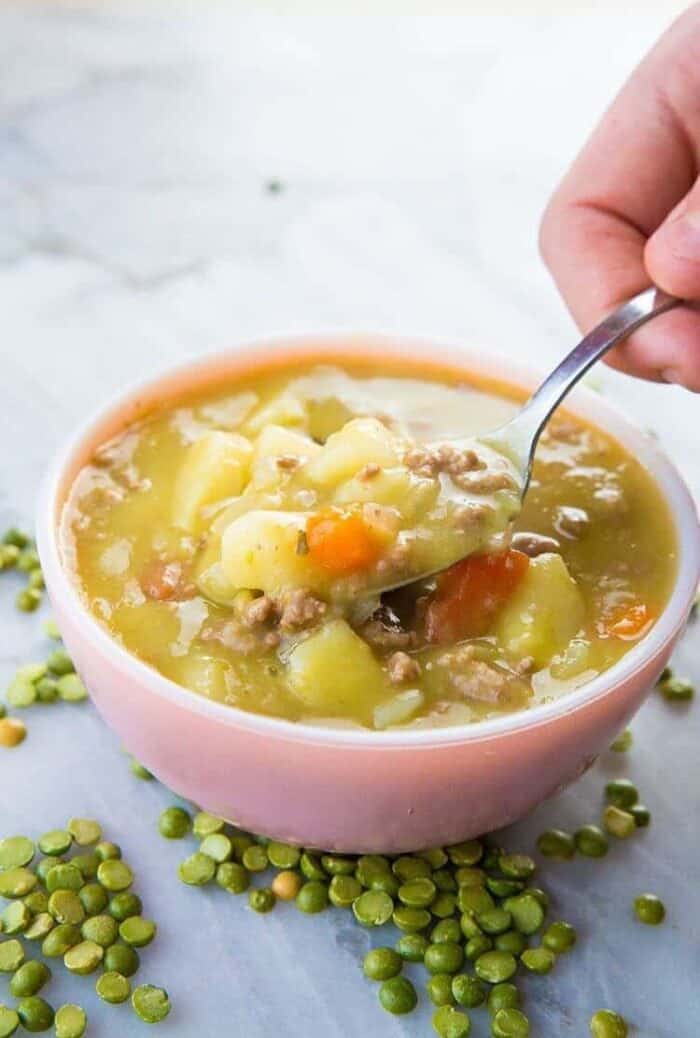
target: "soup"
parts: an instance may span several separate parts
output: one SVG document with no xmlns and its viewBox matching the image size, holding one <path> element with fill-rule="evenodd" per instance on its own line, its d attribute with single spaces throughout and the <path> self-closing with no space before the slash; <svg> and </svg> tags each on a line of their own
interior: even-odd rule
<svg viewBox="0 0 700 1038">
<path fill-rule="evenodd" d="M 343 366 L 316 364 L 268 367 L 187 399 L 167 401 L 100 447 L 75 479 L 62 519 L 62 551 L 90 611 L 127 650 L 194 693 L 246 710 L 308 723 L 381 729 L 398 725 L 429 727 L 476 722 L 556 699 L 612 666 L 651 628 L 669 597 L 675 573 L 676 546 L 673 526 L 660 492 L 644 468 L 611 437 L 567 416 L 553 419 L 540 441 L 530 488 L 520 511 L 518 474 L 510 459 L 477 438 L 508 420 L 519 405 L 506 393 L 465 383 L 463 372 L 425 370 L 416 363 L 373 365 L 347 361 Z"/>
</svg>

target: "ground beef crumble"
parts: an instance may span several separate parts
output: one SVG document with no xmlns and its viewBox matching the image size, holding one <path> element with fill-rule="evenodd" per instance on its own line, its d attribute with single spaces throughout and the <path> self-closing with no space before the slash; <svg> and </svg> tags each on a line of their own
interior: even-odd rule
<svg viewBox="0 0 700 1038">
<path fill-rule="evenodd" d="M 452 518 L 455 526 L 460 529 L 466 530 L 475 525 L 482 523 L 487 516 L 493 513 L 493 509 L 485 504 L 472 502 L 464 505 L 457 505 L 452 512 Z"/>
<path fill-rule="evenodd" d="M 327 604 L 315 596 L 307 589 L 302 588 L 284 592 L 276 599 L 266 595 L 261 595 L 248 604 L 243 613 L 242 621 L 247 628 L 254 628 L 265 624 L 276 625 L 283 631 L 289 631 L 315 625 L 327 611 Z"/>
<path fill-rule="evenodd" d="M 404 456 L 404 464 L 417 475 L 427 478 L 433 478 L 443 471 L 453 477 L 458 477 L 468 473 L 484 469 L 485 463 L 472 448 L 463 449 L 446 444 L 442 444 L 437 446 L 417 446 L 408 450 Z"/>
<path fill-rule="evenodd" d="M 517 488 L 512 477 L 508 472 L 500 470 L 489 470 L 486 463 L 473 448 L 460 448 L 445 443 L 435 446 L 419 446 L 411 448 L 404 456 L 404 464 L 417 475 L 426 478 L 435 478 L 441 473 L 446 473 L 460 489 L 477 494 L 493 493 L 499 490 L 513 490 Z"/>
<path fill-rule="evenodd" d="M 282 455 L 275 458 L 277 467 L 283 470 L 295 470 L 300 464 L 300 458 L 293 455 Z"/>
<path fill-rule="evenodd" d="M 259 624 L 264 624 L 276 617 L 277 614 L 274 601 L 268 596 L 263 594 L 248 604 L 243 613 L 243 623 L 248 627 L 254 627 Z"/>
<path fill-rule="evenodd" d="M 403 651 L 396 651 L 389 658 L 387 662 L 389 677 L 392 684 L 399 685 L 408 681 L 417 680 L 421 674 L 421 667 L 419 662 Z"/>
<path fill-rule="evenodd" d="M 284 592 L 276 604 L 279 615 L 279 621 L 281 629 L 286 631 L 298 629 L 316 624 L 327 611 L 327 604 L 315 596 L 307 589 L 302 588 Z"/>
<path fill-rule="evenodd" d="M 545 431 L 545 438 L 565 443 L 574 444 L 578 444 L 582 443 L 587 434 L 587 430 L 582 426 L 566 418 L 558 417 L 550 421 Z"/>
<path fill-rule="evenodd" d="M 504 471 L 488 471 L 486 472 L 453 477 L 454 481 L 461 489 L 478 494 L 487 494 L 494 493 L 500 490 L 516 490 L 516 484 L 512 476 Z"/>
<path fill-rule="evenodd" d="M 510 682 L 508 675 L 482 661 L 475 660 L 467 673 L 450 674 L 450 682 L 454 689 L 463 697 L 490 703 L 497 703 L 503 699 L 507 693 Z"/>
<path fill-rule="evenodd" d="M 257 654 L 276 647 L 279 643 L 280 637 L 275 631 L 265 630 L 261 627 L 256 630 L 247 627 L 236 619 L 224 621 L 218 621 L 204 628 L 201 635 L 202 641 L 215 641 L 232 651 L 245 655 Z"/>
</svg>

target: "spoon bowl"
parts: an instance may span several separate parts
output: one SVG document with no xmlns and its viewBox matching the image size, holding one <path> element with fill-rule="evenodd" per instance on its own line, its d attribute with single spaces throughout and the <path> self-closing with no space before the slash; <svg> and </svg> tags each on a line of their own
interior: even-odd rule
<svg viewBox="0 0 700 1038">
<path fill-rule="evenodd" d="M 530 482 L 536 447 L 543 429 L 562 400 L 597 360 L 649 320 L 681 304 L 681 300 L 652 287 L 626 301 L 589 332 L 546 378 L 511 420 L 496 430 L 478 437 L 454 439 L 424 445 L 426 450 L 438 451 L 447 448 L 462 452 L 496 451 L 514 484 L 513 501 L 506 501 L 501 514 L 504 521 L 503 534 L 515 519 Z M 431 569 L 419 568 L 390 583 L 377 587 L 375 582 L 369 590 L 374 595 L 391 591 L 429 578 L 481 549 L 480 543 L 475 549 L 456 551 L 451 558 L 440 557 L 440 565 Z"/>
</svg>

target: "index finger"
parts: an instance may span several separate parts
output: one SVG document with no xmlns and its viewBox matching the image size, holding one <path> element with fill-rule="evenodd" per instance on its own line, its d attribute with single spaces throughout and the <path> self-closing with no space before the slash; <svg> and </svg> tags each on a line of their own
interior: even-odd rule
<svg viewBox="0 0 700 1038">
<path fill-rule="evenodd" d="M 644 263 L 644 249 L 647 239 L 691 188 L 697 174 L 700 136 L 700 4 L 677 21 L 635 71 L 601 121 L 554 196 L 543 219 L 541 238 L 542 253 L 576 322 L 585 331 L 623 300 L 651 284 Z M 700 315 L 683 309 L 656 321 L 613 352 L 612 363 L 646 377 L 687 381 L 689 373 L 700 385 Z M 696 343 L 694 356 L 687 357 L 689 343 Z M 685 371 L 689 364 L 695 373 Z"/>
</svg>

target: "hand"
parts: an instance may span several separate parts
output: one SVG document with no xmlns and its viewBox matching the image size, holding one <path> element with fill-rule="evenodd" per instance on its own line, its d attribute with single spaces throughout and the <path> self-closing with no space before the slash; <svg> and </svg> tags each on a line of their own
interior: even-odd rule
<svg viewBox="0 0 700 1038">
<path fill-rule="evenodd" d="M 700 301 L 700 4 L 696 4 L 675 23 L 635 71 L 598 126 L 553 197 L 542 220 L 541 251 L 576 322 L 586 332 L 620 302 L 652 284 L 690 301 Z M 624 371 L 650 380 L 677 383 L 700 392 L 700 309 L 691 304 L 662 315 L 608 354 L 609 363 Z"/>
</svg>

